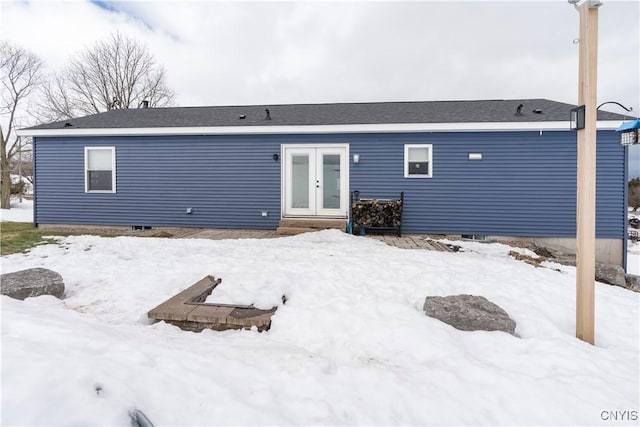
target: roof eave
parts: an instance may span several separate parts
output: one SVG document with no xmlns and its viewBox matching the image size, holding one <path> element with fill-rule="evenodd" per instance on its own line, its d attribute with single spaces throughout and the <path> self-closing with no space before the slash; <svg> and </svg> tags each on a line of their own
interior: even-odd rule
<svg viewBox="0 0 640 427">
<path fill-rule="evenodd" d="M 546 122 L 481 122 L 459 123 L 409 123 L 310 125 L 228 126 L 170 127 L 118 128 L 77 128 L 69 127 L 61 129 L 39 129 L 29 128 L 16 130 L 19 136 L 34 137 L 44 136 L 49 137 L 76 136 L 109 136 L 180 135 L 214 135 L 247 134 L 273 134 L 364 133 L 423 132 L 476 132 L 499 131 L 560 131 L 569 130 L 569 121 L 548 121 Z M 615 120 L 613 121 L 597 121 L 597 130 L 616 130 L 623 121 Z"/>
</svg>

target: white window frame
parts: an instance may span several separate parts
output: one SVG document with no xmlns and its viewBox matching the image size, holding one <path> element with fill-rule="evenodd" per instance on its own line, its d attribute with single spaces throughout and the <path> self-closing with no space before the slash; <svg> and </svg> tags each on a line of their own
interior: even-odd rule
<svg viewBox="0 0 640 427">
<path fill-rule="evenodd" d="M 84 147 L 84 169 L 85 189 L 85 193 L 116 193 L 116 163 L 115 146 L 92 146 L 90 147 Z M 111 190 L 89 190 L 88 170 L 88 158 L 90 150 L 104 150 L 108 149 L 111 150 L 111 160 L 112 182 L 112 186 Z"/>
<path fill-rule="evenodd" d="M 432 178 L 433 174 L 433 148 L 432 144 L 404 144 L 404 178 Z M 409 150 L 412 148 L 428 148 L 429 155 L 428 156 L 428 174 L 409 174 Z"/>
</svg>

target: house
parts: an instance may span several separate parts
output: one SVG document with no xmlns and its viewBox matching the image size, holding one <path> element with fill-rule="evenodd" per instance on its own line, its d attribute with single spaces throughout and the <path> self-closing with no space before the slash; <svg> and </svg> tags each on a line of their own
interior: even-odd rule
<svg viewBox="0 0 640 427">
<path fill-rule="evenodd" d="M 576 199 L 576 132 L 568 130 L 571 105 L 543 99 L 516 100 L 352 103 L 155 108 L 119 110 L 23 129 L 19 134 L 34 137 L 35 181 L 35 224 L 77 224 L 159 227 L 163 226 L 229 228 L 276 229 L 284 218 L 348 220 L 350 191 L 358 190 L 363 197 L 405 197 L 402 228 L 405 233 L 453 234 L 494 238 L 528 238 L 544 243 L 575 247 Z M 627 155 L 615 131 L 623 116 L 599 111 L 597 139 L 597 259 L 624 265 Z"/>
</svg>

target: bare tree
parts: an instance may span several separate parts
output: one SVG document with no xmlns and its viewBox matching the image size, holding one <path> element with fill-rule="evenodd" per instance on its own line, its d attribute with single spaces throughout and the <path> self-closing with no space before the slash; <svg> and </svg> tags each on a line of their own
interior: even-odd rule
<svg viewBox="0 0 640 427">
<path fill-rule="evenodd" d="M 166 85 L 166 76 L 164 68 L 158 65 L 146 46 L 135 40 L 115 32 L 108 39 L 97 42 L 94 46 L 82 52 L 68 64 L 62 72 L 54 76 L 43 88 L 44 101 L 43 109 L 50 119 L 55 120 L 69 119 L 78 116 L 98 113 L 118 108 L 136 108 L 144 101 L 148 101 L 150 107 L 163 107 L 173 104 L 174 92 Z"/>
<path fill-rule="evenodd" d="M 40 85 L 43 65 L 42 60 L 32 53 L 18 46 L 2 41 L 0 45 L 0 76 L 1 80 L 0 95 L 0 152 L 1 200 L 0 207 L 4 209 L 10 209 L 11 184 L 10 167 L 10 160 L 19 153 L 23 146 L 17 143 L 19 137 L 14 132 L 19 111 L 33 91 Z"/>
</svg>

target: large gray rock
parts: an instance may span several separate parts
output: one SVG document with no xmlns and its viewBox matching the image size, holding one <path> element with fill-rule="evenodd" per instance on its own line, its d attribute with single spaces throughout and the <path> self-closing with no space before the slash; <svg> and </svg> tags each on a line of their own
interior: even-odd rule
<svg viewBox="0 0 640 427">
<path fill-rule="evenodd" d="M 4 274 L 0 276 L 2 295 L 6 295 L 13 298 L 23 300 L 29 297 L 34 297 L 42 295 L 52 295 L 58 298 L 63 296 L 65 288 L 63 280 L 60 274 L 54 271 L 42 268 L 33 268 L 12 273 Z"/>
<path fill-rule="evenodd" d="M 625 272 L 621 266 L 608 264 L 596 263 L 595 268 L 595 280 L 601 282 L 622 287 L 626 287 Z"/>
<path fill-rule="evenodd" d="M 640 276 L 631 274 L 627 274 L 625 275 L 626 283 L 626 288 L 636 292 L 640 292 Z"/>
<path fill-rule="evenodd" d="M 481 296 L 467 295 L 466 294 L 442 297 L 436 296 L 426 297 L 423 309 L 428 316 L 435 318 L 460 330 L 469 331 L 481 330 L 488 331 L 502 331 L 514 335 L 516 324 L 502 308 Z"/>
</svg>

